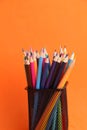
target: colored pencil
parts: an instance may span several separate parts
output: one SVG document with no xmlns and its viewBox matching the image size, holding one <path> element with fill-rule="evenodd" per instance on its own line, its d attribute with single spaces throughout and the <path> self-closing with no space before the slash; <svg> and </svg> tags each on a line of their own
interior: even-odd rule
<svg viewBox="0 0 87 130">
<path fill-rule="evenodd" d="M 30 65 L 32 78 L 32 85 L 34 90 L 36 87 L 36 79 L 37 73 L 36 75 L 37 71 L 37 64 L 36 60 L 35 53 L 32 52 L 32 56 L 30 58 Z M 31 128 L 33 128 L 33 124 L 35 120 L 36 113 L 37 109 L 37 99 L 38 97 L 36 93 L 35 92 L 34 101 L 34 107 L 33 111 L 32 120 Z"/>
<path fill-rule="evenodd" d="M 36 55 L 37 63 L 37 67 L 38 69 L 39 59 L 40 55 L 38 51 L 36 51 Z"/>
<path fill-rule="evenodd" d="M 41 50 L 39 59 L 38 64 L 37 78 L 36 85 L 36 89 L 40 89 L 41 78 L 42 70 L 43 56 L 44 58 L 43 53 L 43 51 Z M 37 114 L 38 108 L 39 99 L 39 95 L 38 94 L 40 93 L 36 92 L 34 96 L 34 108 L 32 120 L 32 129 L 34 127 L 33 124 L 35 122 L 35 118 Z"/>
<path fill-rule="evenodd" d="M 27 81 L 28 87 L 32 88 L 32 84 L 31 75 L 30 68 L 30 64 L 25 64 L 24 67 L 25 65 L 25 70 Z"/>
<path fill-rule="evenodd" d="M 61 65 L 61 57 L 58 57 L 58 58 L 55 68 L 52 78 L 50 84 L 50 88 L 53 88 L 54 83 L 57 76 L 59 72 Z"/>
<path fill-rule="evenodd" d="M 45 86 L 46 81 L 49 74 L 49 58 L 46 58 L 45 60 L 43 73 L 42 75 L 41 84 L 41 88 L 44 88 Z"/>
<path fill-rule="evenodd" d="M 64 71 L 66 71 L 73 61 L 75 57 L 75 53 L 73 52 L 70 57 L 68 61 L 68 63 L 66 67 L 66 70 Z"/>
<path fill-rule="evenodd" d="M 53 60 L 51 68 L 46 82 L 45 88 L 50 88 L 51 86 L 51 80 L 52 80 L 55 69 L 57 62 L 58 56 L 56 56 Z"/>
<path fill-rule="evenodd" d="M 36 81 L 35 68 L 33 59 L 34 58 L 30 57 L 30 67 L 31 71 L 32 83 L 32 87 L 35 88 L 36 82 Z"/>
<path fill-rule="evenodd" d="M 45 60 L 48 56 L 48 54 L 46 48 L 44 48 L 42 49 L 43 53 L 43 57 L 42 70 L 42 74 L 44 69 Z"/>
<path fill-rule="evenodd" d="M 26 76 L 27 82 L 28 87 L 32 88 L 32 83 L 31 76 L 30 67 L 30 63 L 28 55 L 27 55 L 25 50 L 23 48 L 22 51 L 24 55 L 24 64 Z"/>
<path fill-rule="evenodd" d="M 37 61 L 36 57 L 37 55 L 35 51 L 33 53 L 33 58 L 35 71 L 35 80 L 36 78 L 35 83 L 35 88 L 36 86 L 37 74 Z"/>
<path fill-rule="evenodd" d="M 39 61 L 38 68 L 37 76 L 36 89 L 40 89 L 41 78 L 42 70 L 43 57 L 45 57 L 43 55 L 43 51 L 41 50 Z"/>
</svg>

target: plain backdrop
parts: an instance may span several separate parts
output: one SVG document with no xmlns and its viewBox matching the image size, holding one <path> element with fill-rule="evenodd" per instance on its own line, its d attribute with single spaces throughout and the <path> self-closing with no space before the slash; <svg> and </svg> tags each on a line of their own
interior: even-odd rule
<svg viewBox="0 0 87 130">
<path fill-rule="evenodd" d="M 28 130 L 28 111 L 27 96 L 27 92 L 23 89 L 27 86 L 25 74 L 23 61 L 22 48 L 29 50 L 31 46 L 34 50 L 39 50 L 43 47 L 46 47 L 51 58 L 53 53 L 55 49 L 59 50 L 60 44 L 66 47 L 70 55 L 73 50 L 76 54 L 76 64 L 69 79 L 69 84 L 67 88 L 68 100 L 69 122 L 69 130 L 87 130 L 87 118 L 86 120 L 87 114 L 87 0 L 31 0 L 33 1 L 27 0 L 0 0 L 0 130 Z"/>
</svg>

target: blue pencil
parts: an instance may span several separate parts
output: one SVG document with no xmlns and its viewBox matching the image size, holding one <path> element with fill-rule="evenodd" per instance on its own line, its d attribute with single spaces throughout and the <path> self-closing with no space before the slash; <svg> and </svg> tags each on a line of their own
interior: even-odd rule
<svg viewBox="0 0 87 130">
<path fill-rule="evenodd" d="M 41 50 L 40 56 L 38 62 L 38 67 L 37 78 L 36 85 L 36 89 L 40 89 L 41 78 L 42 70 L 43 56 L 43 51 Z M 36 92 L 34 98 L 34 108 L 32 120 L 32 127 L 33 129 L 33 125 L 35 121 L 35 118 L 37 114 L 38 108 L 39 98 L 39 94 L 40 93 Z"/>
<path fill-rule="evenodd" d="M 74 59 L 74 55 L 75 57 L 74 51 L 68 61 L 68 63 L 65 70 L 66 71 L 73 61 Z"/>
<path fill-rule="evenodd" d="M 50 70 L 49 65 L 49 58 L 46 58 L 45 61 L 44 68 L 41 81 L 41 88 L 43 89 L 45 86 L 46 81 L 49 74 L 49 68 Z"/>
<path fill-rule="evenodd" d="M 41 53 L 38 64 L 38 71 L 37 76 L 36 89 L 40 89 L 40 85 L 41 79 L 42 70 L 43 58 L 43 52 L 41 50 Z"/>
</svg>

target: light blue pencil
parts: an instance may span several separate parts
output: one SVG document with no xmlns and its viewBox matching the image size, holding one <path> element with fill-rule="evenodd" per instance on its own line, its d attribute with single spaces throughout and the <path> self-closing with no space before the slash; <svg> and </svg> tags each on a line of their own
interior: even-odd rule
<svg viewBox="0 0 87 130">
<path fill-rule="evenodd" d="M 44 55 L 42 50 L 41 49 L 40 59 L 39 57 L 38 65 L 38 69 L 37 78 L 36 85 L 36 89 L 40 89 L 41 76 L 42 72 L 42 67 L 43 59 Z M 32 129 L 34 127 L 33 124 L 34 124 L 36 119 L 35 118 L 37 113 L 38 107 L 39 94 L 38 96 L 39 93 L 37 91 L 34 96 L 34 108 L 32 120 Z"/>
<path fill-rule="evenodd" d="M 42 69 L 43 57 L 41 55 L 39 59 L 38 69 L 37 80 L 36 85 L 36 89 L 40 89 L 40 85 L 41 79 Z"/>
<path fill-rule="evenodd" d="M 75 56 L 74 51 L 68 61 L 68 63 L 65 70 L 66 71 L 73 61 Z"/>
</svg>

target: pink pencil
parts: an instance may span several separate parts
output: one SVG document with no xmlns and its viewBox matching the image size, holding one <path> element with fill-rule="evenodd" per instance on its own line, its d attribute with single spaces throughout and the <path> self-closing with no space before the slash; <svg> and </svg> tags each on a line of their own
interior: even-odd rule
<svg viewBox="0 0 87 130">
<path fill-rule="evenodd" d="M 36 79 L 35 70 L 35 66 L 33 65 L 35 65 L 32 57 L 30 57 L 30 68 L 31 72 L 32 84 L 33 86 L 31 87 L 35 88 L 36 84 Z"/>
</svg>

